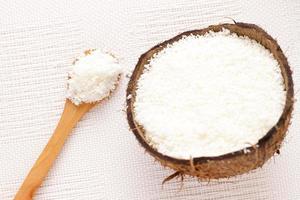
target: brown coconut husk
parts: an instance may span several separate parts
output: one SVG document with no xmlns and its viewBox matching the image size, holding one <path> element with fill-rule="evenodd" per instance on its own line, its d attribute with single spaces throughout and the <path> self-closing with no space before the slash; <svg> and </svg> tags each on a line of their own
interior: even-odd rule
<svg viewBox="0 0 300 200">
<path fill-rule="evenodd" d="M 174 169 L 178 175 L 184 174 L 198 177 L 203 180 L 207 180 L 230 177 L 248 172 L 261 166 L 278 151 L 289 127 L 293 108 L 294 96 L 292 73 L 286 57 L 277 43 L 270 35 L 257 25 L 244 23 L 236 23 L 234 24 L 225 24 L 213 25 L 203 29 L 184 32 L 178 35 L 173 38 L 155 46 L 141 56 L 130 79 L 127 90 L 127 96 L 132 96 L 127 101 L 127 114 L 128 122 L 132 131 L 141 145 L 157 160 L 164 166 Z M 257 41 L 270 51 L 278 62 L 280 66 L 282 76 L 284 80 L 284 86 L 286 91 L 286 100 L 284 109 L 280 118 L 276 124 L 268 131 L 264 137 L 260 139 L 256 145 L 246 148 L 248 153 L 244 153 L 244 150 L 241 150 L 215 157 L 196 157 L 189 160 L 185 159 L 179 159 L 164 155 L 159 152 L 149 144 L 145 138 L 145 131 L 141 125 L 135 120 L 134 105 L 136 93 L 136 88 L 139 78 L 143 72 L 145 66 L 154 54 L 162 50 L 167 44 L 171 44 L 185 36 L 192 34 L 197 35 L 202 35 L 211 30 L 217 32 L 222 30 L 223 27 L 240 36 L 246 36 Z"/>
</svg>

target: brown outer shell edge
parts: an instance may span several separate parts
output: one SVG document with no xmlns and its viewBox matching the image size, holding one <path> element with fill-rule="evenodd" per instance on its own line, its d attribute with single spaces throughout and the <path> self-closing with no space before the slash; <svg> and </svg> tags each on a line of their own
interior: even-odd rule
<svg viewBox="0 0 300 200">
<path fill-rule="evenodd" d="M 212 25 L 203 29 L 184 32 L 169 40 L 163 42 L 155 46 L 141 56 L 134 70 L 128 85 L 127 92 L 127 96 L 131 95 L 131 98 L 127 98 L 127 118 L 130 127 L 137 139 L 143 147 L 163 165 L 185 174 L 198 177 L 201 179 L 215 179 L 228 177 L 244 173 L 261 166 L 279 149 L 289 126 L 293 108 L 294 96 L 292 73 L 287 60 L 280 47 L 272 37 L 260 27 L 254 24 L 240 23 Z M 196 35 L 202 35 L 210 31 L 220 31 L 223 27 L 241 36 L 246 36 L 257 41 L 271 51 L 275 58 L 279 63 L 284 81 L 284 85 L 287 92 L 285 106 L 282 114 L 276 125 L 270 129 L 266 135 L 258 141 L 257 145 L 247 148 L 249 153 L 245 154 L 243 150 L 241 150 L 215 157 L 197 157 L 190 160 L 174 158 L 160 153 L 147 143 L 144 137 L 144 132 L 143 127 L 134 120 L 134 107 L 136 84 L 144 69 L 144 65 L 148 63 L 150 58 L 156 53 L 163 49 L 167 44 L 171 44 L 185 36 L 193 34 Z"/>
</svg>

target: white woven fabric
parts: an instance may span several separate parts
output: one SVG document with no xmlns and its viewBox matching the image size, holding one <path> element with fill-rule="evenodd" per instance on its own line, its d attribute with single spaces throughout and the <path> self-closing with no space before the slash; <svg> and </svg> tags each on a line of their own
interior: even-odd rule
<svg viewBox="0 0 300 200">
<path fill-rule="evenodd" d="M 85 49 L 96 47 L 108 49 L 120 57 L 125 69 L 129 72 L 133 69 L 140 54 L 156 44 L 186 30 L 201 28 L 211 24 L 232 21 L 228 17 L 241 21 L 258 24 L 276 38 L 287 56 L 294 71 L 294 77 L 296 96 L 299 100 L 300 66 L 300 1 L 260 1 L 210 0 L 198 1 L 194 0 L 98 1 L 77 0 L 73 1 L 36 1 L 2 1 L 0 5 L 0 173 L 0 200 L 12 199 L 25 176 L 43 148 L 55 127 L 63 108 L 65 91 L 66 72 L 73 59 Z M 133 200 L 146 199 L 200 199 L 207 200 L 221 199 L 232 200 L 241 199 L 258 200 L 269 199 L 296 200 L 300 199 L 300 146 L 300 112 L 298 103 L 296 104 L 292 126 L 279 156 L 267 163 L 263 168 L 242 176 L 208 183 L 199 183 L 195 178 L 186 178 L 180 191 L 180 180 L 173 180 L 167 183 L 161 189 L 161 181 L 173 171 L 161 167 L 153 158 L 145 153 L 129 130 L 124 112 L 125 94 L 128 79 L 124 76 L 118 89 L 110 100 L 97 107 L 87 114 L 74 130 L 58 159 L 44 183 L 37 193 L 35 199 L 40 200 L 73 200 L 128 199 Z"/>
</svg>

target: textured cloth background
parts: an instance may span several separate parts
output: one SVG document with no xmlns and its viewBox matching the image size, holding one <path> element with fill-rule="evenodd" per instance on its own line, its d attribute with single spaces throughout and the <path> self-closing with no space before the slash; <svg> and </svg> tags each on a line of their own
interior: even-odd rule
<svg viewBox="0 0 300 200">
<path fill-rule="evenodd" d="M 127 75 L 133 69 L 140 54 L 156 44 L 183 31 L 205 27 L 209 25 L 224 22 L 232 22 L 227 17 L 240 21 L 258 24 L 276 38 L 287 56 L 294 73 L 296 96 L 299 100 L 300 68 L 300 2 L 296 0 L 251 1 L 221 0 L 165 0 L 89 1 L 85 0 L 67 1 L 47 1 L 43 0 L 27 1 L 7 1 L 0 3 L 0 158 L 0 200 L 11 200 L 22 181 L 47 142 L 55 127 L 63 108 L 65 91 L 66 73 L 70 64 L 77 55 L 87 48 L 104 48 L 113 52 L 120 58 Z M 145 153 L 129 130 L 124 112 L 125 92 L 128 79 L 124 75 L 120 87 L 110 100 L 97 107 L 87 114 L 74 130 L 53 168 L 36 195 L 36 200 L 80 200 L 121 199 L 139 200 L 172 199 L 194 199 L 211 200 L 220 199 L 233 200 L 238 199 L 261 200 L 266 199 L 275 200 L 300 200 L 300 115 L 299 104 L 296 104 L 293 121 L 280 155 L 269 161 L 263 168 L 242 176 L 208 183 L 199 183 L 195 178 L 186 178 L 180 191 L 180 180 L 172 180 L 161 187 L 162 180 L 173 172 L 163 168 Z"/>
</svg>

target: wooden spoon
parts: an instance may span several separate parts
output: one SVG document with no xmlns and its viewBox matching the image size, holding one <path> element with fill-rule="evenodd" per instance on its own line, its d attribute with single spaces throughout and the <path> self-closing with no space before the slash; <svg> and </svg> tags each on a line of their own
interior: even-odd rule
<svg viewBox="0 0 300 200">
<path fill-rule="evenodd" d="M 31 200 L 34 194 L 37 189 L 42 183 L 47 174 L 61 150 L 68 136 L 73 128 L 82 117 L 87 112 L 93 107 L 103 100 L 108 98 L 118 84 L 121 74 L 119 74 L 117 79 L 114 84 L 110 89 L 109 94 L 98 99 L 97 102 L 89 103 L 82 103 L 78 105 L 73 104 L 71 100 L 66 99 L 64 110 L 56 128 L 52 136 L 49 141 L 32 168 L 21 186 L 14 199 L 15 200 Z M 90 55 L 96 49 L 84 51 L 84 55 L 86 56 Z"/>
<path fill-rule="evenodd" d="M 68 136 L 73 128 L 82 117 L 87 112 L 93 107 L 99 103 L 84 103 L 77 106 L 67 99 L 65 103 L 64 110 L 56 128 L 52 136 L 49 141 L 32 168 L 21 186 L 14 199 L 15 200 L 31 200 L 34 194 L 37 189 L 42 183 L 47 174 L 61 150 Z"/>
</svg>

